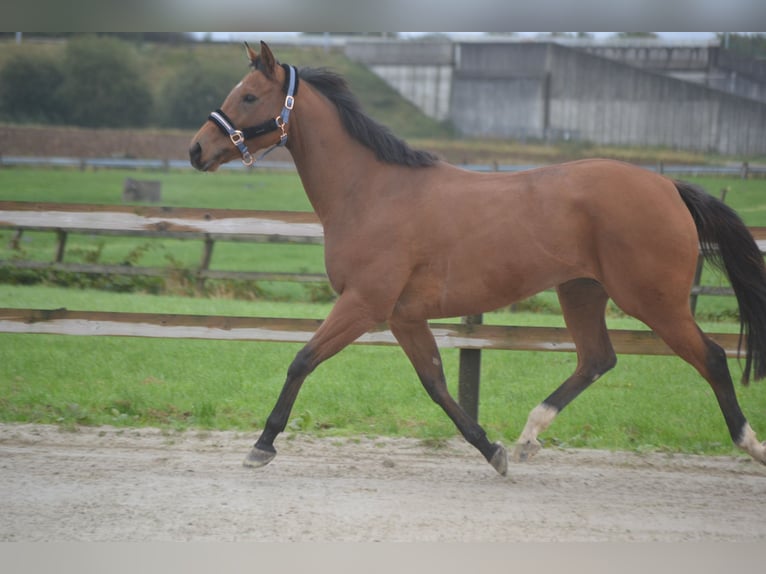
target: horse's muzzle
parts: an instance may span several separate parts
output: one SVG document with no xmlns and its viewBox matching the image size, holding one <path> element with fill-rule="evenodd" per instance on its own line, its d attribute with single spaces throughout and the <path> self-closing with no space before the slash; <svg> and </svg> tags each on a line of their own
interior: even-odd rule
<svg viewBox="0 0 766 574">
<path fill-rule="evenodd" d="M 190 148 L 189 151 L 190 163 L 195 169 L 202 170 L 203 168 L 201 159 L 202 155 L 202 148 L 199 142 L 195 142 Z"/>
</svg>

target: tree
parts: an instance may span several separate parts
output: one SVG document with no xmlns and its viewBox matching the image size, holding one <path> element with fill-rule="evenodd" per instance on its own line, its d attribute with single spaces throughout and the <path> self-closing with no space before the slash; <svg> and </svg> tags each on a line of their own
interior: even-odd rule
<svg viewBox="0 0 766 574">
<path fill-rule="evenodd" d="M 0 112 L 6 119 L 16 122 L 54 123 L 61 120 L 66 113 L 57 97 L 57 93 L 63 81 L 63 74 L 60 63 L 52 58 L 40 55 L 31 55 L 22 53 L 15 56 L 7 62 L 0 72 Z"/>
<path fill-rule="evenodd" d="M 660 38 L 658 34 L 654 32 L 619 32 L 612 37 L 622 39 L 655 39 Z"/>
<path fill-rule="evenodd" d="M 68 110 L 67 122 L 88 127 L 111 127 L 144 126 L 150 122 L 152 113 L 152 95 L 143 76 L 133 47 L 120 40 L 113 38 L 87 36 L 70 40 L 66 48 L 64 62 L 64 80 L 59 93 Z"/>
<path fill-rule="evenodd" d="M 754 58 L 762 58 L 766 57 L 766 34 L 760 33 L 751 34 L 727 33 L 719 33 L 718 37 L 723 47 L 739 55 Z"/>
<path fill-rule="evenodd" d="M 198 128 L 211 111 L 219 107 L 238 78 L 232 75 L 230 71 L 214 65 L 203 65 L 192 59 L 167 81 L 163 88 L 162 95 L 162 101 L 159 106 L 161 115 L 161 123 L 166 126 L 182 128 Z"/>
</svg>

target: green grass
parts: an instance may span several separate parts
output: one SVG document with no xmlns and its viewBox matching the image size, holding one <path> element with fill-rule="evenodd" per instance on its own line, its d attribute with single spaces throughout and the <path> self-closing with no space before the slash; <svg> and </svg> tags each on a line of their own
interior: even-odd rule
<svg viewBox="0 0 766 574">
<path fill-rule="evenodd" d="M 299 345 L 283 344 L 104 338 L 87 339 L 37 335 L 0 335 L 1 418 L 4 422 L 27 421 L 68 425 L 148 425 L 184 429 L 192 427 L 257 431 L 262 426 L 278 394 L 287 367 Z M 711 392 L 679 359 L 624 357 L 617 371 L 602 380 L 568 408 L 544 436 L 549 444 L 607 449 L 659 449 L 688 452 L 729 453 L 733 451 Z M 399 349 L 355 346 L 320 367 L 310 378 L 296 403 L 290 429 L 326 435 L 401 435 L 422 438 L 446 438 L 456 435 L 453 426 L 424 393 Z M 571 373 L 574 363 L 571 354 L 485 352 L 479 417 L 492 437 L 512 441 L 518 435 L 529 410 Z M 742 403 L 756 429 L 765 427 L 763 388 L 740 391 Z M 457 352 L 449 349 L 442 354 L 453 393 L 456 379 Z"/>
<path fill-rule="evenodd" d="M 1 169 L 0 174 L 0 200 L 111 204 L 121 204 L 122 182 L 127 177 L 159 180 L 162 184 L 162 204 L 172 206 L 267 210 L 312 211 L 296 173 L 264 172 L 204 174 L 193 172 L 140 172 L 117 170 L 80 171 L 64 169 L 45 170 L 25 169 Z M 145 239 L 69 234 L 64 262 L 115 264 L 129 261 L 134 265 L 197 268 L 202 258 L 203 242 L 166 239 L 149 241 Z M 314 245 L 257 244 L 217 242 L 210 267 L 215 270 L 320 273 L 324 271 L 323 248 Z M 19 258 L 36 261 L 52 261 L 55 252 L 56 236 L 53 232 L 28 232 L 24 234 L 19 251 L 8 249 L 13 231 L 0 229 L 0 259 Z M 312 287 L 287 283 L 265 283 L 258 286 L 259 294 L 284 299 L 304 298 L 312 293 Z M 119 279 L 114 281 L 114 289 L 134 283 Z M 31 278 L 35 274 L 22 274 Z"/>
<path fill-rule="evenodd" d="M 99 170 L 9 168 L 0 170 L 0 200 L 79 203 L 122 204 L 122 191 L 125 178 L 147 179 L 160 181 L 162 189 L 162 205 L 170 206 L 270 210 L 311 211 L 311 206 L 304 192 L 297 173 L 256 170 L 248 172 L 235 172 L 223 171 L 212 174 L 189 171 L 163 171 Z"/>
<path fill-rule="evenodd" d="M 288 367 L 300 344 L 0 334 L 0 422 L 50 422 L 66 426 L 108 424 L 121 426 L 152 425 L 173 428 L 214 428 L 258 431 L 276 400 Z M 594 448 L 728 454 L 734 451 L 709 386 L 680 358 L 621 356 L 617 367 L 570 406 L 543 436 L 548 444 Z M 326 435 L 402 435 L 431 440 L 455 436 L 455 428 L 426 395 L 400 348 L 352 346 L 321 366 L 310 376 L 296 403 L 288 430 Z M 0 285 L 0 306 L 260 316 L 324 318 L 331 304 L 291 301 L 141 295 L 45 286 Z M 522 428 L 528 412 L 573 371 L 576 359 L 573 353 L 513 352 L 485 351 L 482 356 L 480 418 L 492 438 L 513 442 Z M 310 209 L 295 175 L 274 173 L 205 175 L 192 172 L 137 174 L 163 180 L 163 203 L 170 205 L 231 207 L 254 209 Z M 136 172 L 0 169 L 0 199 L 118 203 L 123 178 Z M 263 252 L 261 246 L 217 244 L 212 266 L 223 269 L 321 271 L 321 247 L 282 246 L 285 251 Z M 728 200 L 751 225 L 766 225 L 766 182 L 712 179 L 700 182 L 712 191 L 730 185 Z M 553 293 L 544 293 L 516 307 L 520 310 L 485 314 L 485 324 L 564 325 Z M 736 332 L 732 298 L 704 297 L 699 300 L 703 329 L 711 332 Z M 148 250 L 141 264 L 162 263 L 169 255 L 192 266 L 199 261 L 202 246 L 194 242 L 160 242 Z M 760 383 L 738 390 L 743 409 L 756 430 L 766 432 L 766 396 Z M 49 261 L 54 239 L 41 234 L 24 234 L 24 255 Z M 107 239 L 99 256 L 106 261 L 117 261 L 141 244 L 141 240 Z M 68 258 L 85 258 L 104 238 L 70 238 Z M 458 351 L 443 350 L 445 369 L 453 394 L 457 386 Z M 612 307 L 608 316 L 609 327 L 630 329 L 642 326 Z M 9 233 L 0 234 L 0 253 L 7 258 Z M 741 371 L 737 361 L 730 362 L 735 380 Z M 712 273 L 705 274 L 706 281 L 718 282 Z"/>
<path fill-rule="evenodd" d="M 258 432 L 276 399 L 289 363 L 300 348 L 298 344 L 1 334 L 0 343 L 0 420 L 7 422 L 43 422 L 67 426 L 108 424 L 120 426 L 151 425 L 178 429 L 197 428 L 235 429 Z M 720 413 L 708 385 L 687 365 L 675 357 L 621 357 L 616 370 L 602 379 L 566 410 L 544 436 L 548 444 L 594 448 L 712 453 L 733 453 Z M 319 367 L 306 383 L 295 406 L 288 431 L 330 435 L 398 435 L 441 440 L 455 435 L 454 427 L 426 395 L 400 348 L 352 346 Z M 513 352 L 483 352 L 480 418 L 492 437 L 513 442 L 522 427 L 528 411 L 570 374 L 576 361 L 573 353 Z M 331 305 L 120 294 L 36 286 L 20 288 L 0 285 L 0 306 L 267 316 L 324 318 Z M 560 314 L 504 311 L 485 315 L 485 323 L 561 326 Z M 744 409 L 756 429 L 766 427 L 766 395 L 757 383 L 739 391 Z M 458 352 L 449 348 L 442 353 L 451 390 L 456 393 Z M 635 328 L 639 324 L 630 318 L 609 317 L 612 328 Z M 736 331 L 735 323 L 703 323 L 706 330 Z M 730 362 L 735 378 L 740 371 L 736 361 Z"/>
</svg>

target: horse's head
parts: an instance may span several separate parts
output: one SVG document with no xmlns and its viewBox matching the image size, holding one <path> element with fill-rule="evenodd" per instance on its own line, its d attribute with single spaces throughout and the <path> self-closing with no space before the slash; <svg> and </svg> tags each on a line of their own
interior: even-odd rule
<svg viewBox="0 0 766 574">
<path fill-rule="evenodd" d="M 208 120 L 193 137 L 189 151 L 191 164 L 200 171 L 214 171 L 222 164 L 241 157 L 246 166 L 254 162 L 251 153 L 267 147 L 287 143 L 287 123 L 293 103 L 293 96 L 297 88 L 297 73 L 294 68 L 278 65 L 269 47 L 262 41 L 260 55 L 246 44 L 247 52 L 252 70 L 231 91 L 219 109 L 209 115 Z"/>
</svg>

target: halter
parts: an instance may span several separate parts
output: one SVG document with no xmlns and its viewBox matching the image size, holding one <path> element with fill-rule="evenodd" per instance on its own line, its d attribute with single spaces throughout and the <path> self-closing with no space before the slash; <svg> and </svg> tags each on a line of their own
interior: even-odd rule
<svg viewBox="0 0 766 574">
<path fill-rule="evenodd" d="M 299 79 L 296 68 L 282 63 L 282 66 L 286 73 L 283 89 L 287 94 L 280 115 L 255 126 L 239 130 L 222 110 L 218 109 L 210 114 L 208 118 L 227 136 L 238 149 L 242 156 L 242 161 L 245 166 L 251 166 L 276 148 L 287 144 L 287 129 L 290 113 L 294 106 L 294 97 L 297 92 Z M 256 159 L 251 155 L 244 141 L 272 132 L 281 129 L 280 140 L 265 151 Z"/>
</svg>

